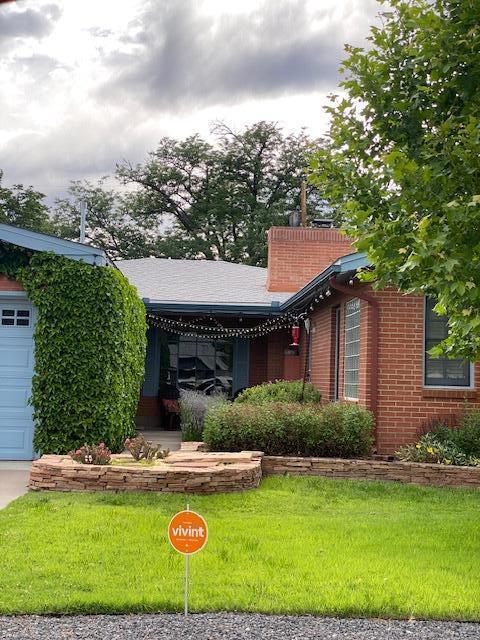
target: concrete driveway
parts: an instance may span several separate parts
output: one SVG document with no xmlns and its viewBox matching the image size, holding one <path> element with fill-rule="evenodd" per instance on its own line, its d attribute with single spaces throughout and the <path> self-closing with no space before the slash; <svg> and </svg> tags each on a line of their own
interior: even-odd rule
<svg viewBox="0 0 480 640">
<path fill-rule="evenodd" d="M 31 464 L 30 462 L 14 462 L 0 461 L 0 509 L 4 508 L 8 503 L 27 492 L 28 481 Z"/>
</svg>

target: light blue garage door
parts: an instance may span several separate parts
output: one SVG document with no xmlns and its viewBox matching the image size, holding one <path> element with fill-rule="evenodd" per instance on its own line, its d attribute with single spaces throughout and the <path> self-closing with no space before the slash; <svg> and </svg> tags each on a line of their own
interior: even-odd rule
<svg viewBox="0 0 480 640">
<path fill-rule="evenodd" d="M 28 403 L 31 391 L 31 384 L 34 367 L 34 349 L 33 330 L 35 319 L 35 309 L 27 300 L 0 298 L 0 460 L 28 460 L 33 458 L 33 431 L 32 408 Z"/>
</svg>

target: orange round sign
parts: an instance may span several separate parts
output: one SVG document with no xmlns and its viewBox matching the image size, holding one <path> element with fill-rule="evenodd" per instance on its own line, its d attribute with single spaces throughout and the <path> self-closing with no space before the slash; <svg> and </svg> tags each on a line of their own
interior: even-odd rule
<svg viewBox="0 0 480 640">
<path fill-rule="evenodd" d="M 195 512 L 189 510 L 180 512 L 174 515 L 169 524 L 168 529 L 168 534 L 169 540 L 174 549 L 185 555 L 191 555 L 196 553 L 204 547 L 207 541 L 208 534 L 208 530 L 206 522 L 203 517 Z"/>
</svg>

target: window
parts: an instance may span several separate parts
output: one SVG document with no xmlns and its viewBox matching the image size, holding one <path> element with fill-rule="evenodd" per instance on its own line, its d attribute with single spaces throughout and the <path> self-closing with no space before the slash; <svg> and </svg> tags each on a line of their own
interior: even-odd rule
<svg viewBox="0 0 480 640">
<path fill-rule="evenodd" d="M 436 302 L 433 298 L 426 298 L 425 305 L 425 328 L 424 332 L 425 338 L 425 375 L 424 382 L 426 386 L 469 387 L 471 384 L 471 367 L 469 362 L 462 359 L 434 358 L 429 355 L 428 351 L 448 336 L 448 321 L 446 317 L 437 315 L 433 310 Z"/>
<path fill-rule="evenodd" d="M 203 391 L 209 394 L 216 390 L 230 396 L 232 392 L 233 366 L 233 346 L 230 340 L 212 340 L 172 334 L 167 334 L 166 339 L 168 345 L 161 349 L 161 362 L 160 381 L 176 384 L 180 389 L 191 389 Z"/>
<path fill-rule="evenodd" d="M 17 326 L 30 327 L 30 311 L 21 309 L 3 309 L 1 315 L 1 326 Z"/>
<path fill-rule="evenodd" d="M 359 369 L 360 343 L 360 299 L 352 299 L 346 303 L 345 310 L 345 345 L 344 368 L 344 397 L 352 399 L 358 399 Z"/>
</svg>

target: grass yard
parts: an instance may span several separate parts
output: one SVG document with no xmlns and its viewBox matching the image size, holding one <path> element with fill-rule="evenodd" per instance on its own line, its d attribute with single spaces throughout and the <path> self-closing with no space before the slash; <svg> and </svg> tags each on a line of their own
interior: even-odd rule
<svg viewBox="0 0 480 640">
<path fill-rule="evenodd" d="M 271 477 L 264 480 L 259 490 L 241 494 L 189 498 L 191 508 L 205 515 L 210 528 L 207 548 L 191 559 L 191 611 L 235 610 L 239 611 L 350 616 L 406 617 L 480 620 L 480 492 L 318 478 L 291 478 Z M 179 494 L 51 494 L 28 494 L 0 512 L 0 613 L 29 613 L 182 611 L 184 558 L 172 550 L 165 535 L 169 517 L 185 506 L 185 497 Z"/>
</svg>

